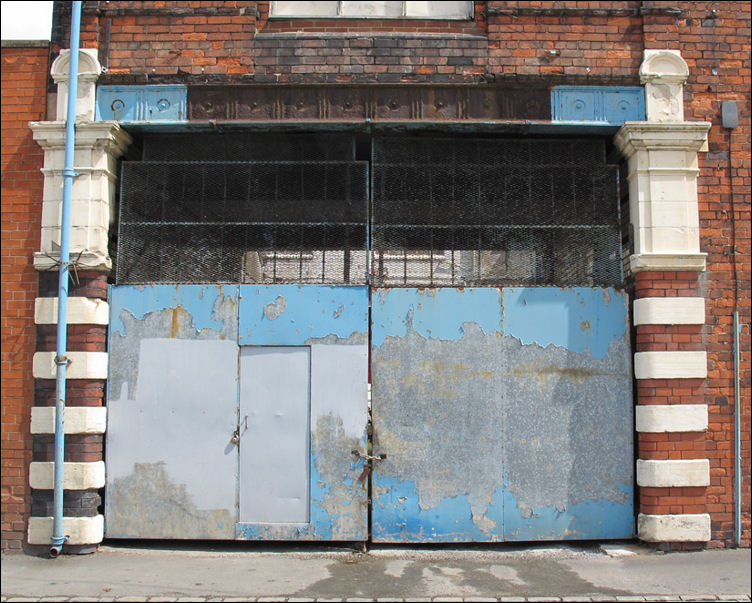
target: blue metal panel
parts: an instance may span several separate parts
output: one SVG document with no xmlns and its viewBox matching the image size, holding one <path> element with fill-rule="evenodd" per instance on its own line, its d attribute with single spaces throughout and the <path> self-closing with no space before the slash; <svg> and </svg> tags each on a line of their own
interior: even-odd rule
<svg viewBox="0 0 752 603">
<path fill-rule="evenodd" d="M 98 86 L 97 91 L 97 112 L 96 119 L 101 120 L 112 120 L 124 122 L 153 121 L 159 122 L 172 121 L 182 121 L 186 119 L 187 88 L 182 85 L 148 85 L 146 86 Z"/>
<path fill-rule="evenodd" d="M 109 354 L 106 505 L 105 511 L 107 536 L 122 538 L 233 538 L 236 515 L 237 448 L 230 442 L 237 423 L 237 287 L 188 286 L 112 287 L 110 291 L 111 319 Z"/>
<path fill-rule="evenodd" d="M 611 289 L 516 288 L 465 290 L 378 290 L 373 302 L 372 395 L 375 452 L 388 454 L 373 470 L 373 540 L 387 542 L 444 542 L 561 539 L 627 538 L 633 534 L 632 467 L 632 402 L 626 295 Z"/>
<path fill-rule="evenodd" d="M 184 538 L 294 540 L 366 540 L 368 533 L 367 489 L 359 479 L 365 462 L 351 451 L 367 451 L 368 295 L 367 288 L 302 286 L 241 287 L 213 285 L 112 286 L 110 293 L 110 367 L 108 387 L 108 466 L 106 515 L 108 536 L 124 538 Z M 266 517 L 257 514 L 258 505 L 247 505 L 253 523 L 238 521 L 238 504 L 248 503 L 247 497 L 262 496 L 255 484 L 238 485 L 248 462 L 231 439 L 237 428 L 241 448 L 254 429 L 245 432 L 245 413 L 252 421 L 252 407 L 260 404 L 267 421 L 276 421 L 279 407 L 251 383 L 237 384 L 243 358 L 259 350 L 240 355 L 238 331 L 239 314 L 252 333 L 243 340 L 254 345 L 263 340 L 283 357 L 291 341 L 306 337 L 304 358 L 289 367 L 282 359 L 274 369 L 264 368 L 269 391 L 277 391 L 273 383 L 296 369 L 310 380 L 310 400 L 287 412 L 303 414 L 294 418 L 298 475 L 271 485 L 282 489 L 272 494 L 279 499 L 307 496 L 308 500 L 285 515 Z M 266 445 L 266 453 L 279 456 L 275 449 Z M 239 394 L 245 398 L 239 408 Z"/>
<path fill-rule="evenodd" d="M 578 287 L 569 289 L 551 288 L 508 288 L 503 290 L 504 302 L 503 330 L 505 335 L 516 337 L 524 345 L 535 343 L 543 347 L 553 344 L 581 354 L 588 352 L 593 358 L 603 358 L 608 351 L 612 341 L 617 341 L 624 337 L 627 327 L 627 317 L 624 311 L 627 303 L 627 294 L 609 289 L 595 289 Z"/>
<path fill-rule="evenodd" d="M 642 87 L 575 86 L 574 86 L 558 86 L 552 89 L 552 117 L 553 121 L 574 122 L 587 122 L 606 123 L 612 125 L 620 125 L 627 121 L 642 121 L 646 120 L 644 91 Z"/>
<path fill-rule="evenodd" d="M 313 339 L 334 337 L 346 340 L 357 334 L 366 337 L 368 326 L 368 288 L 318 285 L 270 285 L 266 286 L 240 285 L 240 293 L 242 301 L 239 319 L 239 345 L 304 345 Z"/>
<path fill-rule="evenodd" d="M 351 451 L 367 451 L 368 317 L 368 287 L 311 285 L 241 285 L 239 308 L 239 343 L 244 346 L 308 346 L 310 350 L 310 448 L 309 523 L 252 523 L 243 520 L 236 525 L 236 538 L 259 540 L 366 540 L 368 533 L 367 486 L 357 478 L 363 473 L 364 461 Z M 279 372 L 284 375 L 290 368 L 280 365 Z M 246 490 L 252 494 L 253 484 Z"/>
<path fill-rule="evenodd" d="M 496 289 L 459 289 L 449 288 L 427 289 L 405 289 L 377 290 L 373 303 L 379 306 L 379 320 L 372 323 L 372 344 L 379 347 L 387 337 L 404 337 L 410 329 L 429 339 L 454 340 L 462 339 L 464 332 L 464 322 L 471 317 L 471 321 L 478 324 L 485 334 L 489 334 L 499 330 L 501 326 L 501 304 L 500 291 Z"/>
</svg>

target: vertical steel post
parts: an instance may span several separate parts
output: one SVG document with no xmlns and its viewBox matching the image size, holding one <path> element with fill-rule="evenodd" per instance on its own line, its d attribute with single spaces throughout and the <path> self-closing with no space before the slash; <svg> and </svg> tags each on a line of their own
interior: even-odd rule
<svg viewBox="0 0 752 603">
<path fill-rule="evenodd" d="M 78 74 L 81 12 L 81 1 L 73 1 L 72 5 L 67 113 L 66 120 L 62 209 L 60 239 L 59 275 L 56 350 L 55 362 L 56 366 L 56 392 L 53 515 L 53 527 L 50 552 L 50 557 L 57 557 L 69 536 L 63 535 L 64 448 L 64 419 L 66 384 L 67 354 L 67 312 L 70 250 L 71 204 L 73 180 L 77 174 L 74 169 L 75 139 L 75 126 L 78 91 Z"/>
</svg>

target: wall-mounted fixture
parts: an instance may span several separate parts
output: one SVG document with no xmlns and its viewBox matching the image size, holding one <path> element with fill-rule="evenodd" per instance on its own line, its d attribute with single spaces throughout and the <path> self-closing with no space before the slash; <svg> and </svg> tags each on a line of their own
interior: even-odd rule
<svg viewBox="0 0 752 603">
<path fill-rule="evenodd" d="M 737 103 L 734 101 L 723 101 L 721 106 L 722 112 L 722 123 L 723 127 L 731 130 L 737 128 L 739 124 Z"/>
</svg>

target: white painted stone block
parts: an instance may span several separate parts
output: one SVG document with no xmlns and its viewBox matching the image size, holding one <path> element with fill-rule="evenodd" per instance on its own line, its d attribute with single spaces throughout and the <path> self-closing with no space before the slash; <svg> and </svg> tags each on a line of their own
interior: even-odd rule
<svg viewBox="0 0 752 603">
<path fill-rule="evenodd" d="M 94 462 L 64 462 L 64 469 L 63 486 L 65 490 L 82 490 L 103 488 L 105 484 L 105 464 L 102 460 Z M 31 462 L 29 473 L 29 484 L 31 488 L 43 490 L 52 490 L 54 486 L 54 462 Z"/>
<path fill-rule="evenodd" d="M 95 102 L 96 94 L 95 83 L 101 73 L 101 65 L 98 60 L 98 49 L 83 48 L 79 50 L 77 79 L 78 83 L 76 98 L 76 121 L 93 121 L 95 117 Z M 51 74 L 57 86 L 57 104 L 56 119 L 61 122 L 67 119 L 68 94 L 70 70 L 71 49 L 61 49 L 60 53 L 51 66 Z"/>
<path fill-rule="evenodd" d="M 684 378 L 707 378 L 707 353 L 703 351 L 651 351 L 649 352 L 637 352 L 634 356 L 635 379 L 661 379 Z"/>
<path fill-rule="evenodd" d="M 69 297 L 67 309 L 67 324 L 84 324 L 107 325 L 109 321 L 109 305 L 105 300 L 80 297 Z M 58 297 L 45 297 L 35 299 L 35 324 L 57 324 L 58 302 Z"/>
<path fill-rule="evenodd" d="M 676 405 L 638 405 L 635 410 L 636 432 L 647 433 L 694 432 L 703 432 L 708 430 L 708 406 L 699 404 L 691 405 L 678 404 Z"/>
<path fill-rule="evenodd" d="M 710 485 L 709 464 L 708 459 L 682 460 L 649 460 L 637 459 L 636 478 L 638 486 L 649 487 L 701 487 Z"/>
<path fill-rule="evenodd" d="M 641 253 L 631 255 L 629 259 L 630 263 L 630 271 L 635 272 L 644 271 L 648 270 L 653 271 L 690 271 L 701 272 L 705 271 L 707 254 L 705 253 L 668 253 L 664 254 L 654 253 Z M 635 236 L 635 241 L 642 235 L 641 231 L 650 229 L 638 229 Z"/>
<path fill-rule="evenodd" d="M 66 370 L 66 377 L 72 379 L 107 379 L 108 354 L 104 352 L 87 352 L 68 352 L 67 356 L 71 361 Z M 36 352 L 33 358 L 33 377 L 41 379 L 56 379 L 56 368 L 55 359 L 56 351 Z"/>
<path fill-rule="evenodd" d="M 102 542 L 104 534 L 104 518 L 101 514 L 93 517 L 63 517 L 63 534 L 69 537 L 65 544 L 74 545 L 98 544 Z M 28 525 L 28 543 L 32 545 L 50 545 L 53 529 L 53 517 L 30 517 Z"/>
<path fill-rule="evenodd" d="M 688 324 L 701 325 L 705 323 L 705 299 L 700 297 L 649 297 L 635 300 L 633 307 L 633 317 L 634 325 L 667 325 Z"/>
<path fill-rule="evenodd" d="M 711 524 L 709 514 L 652 515 L 639 514 L 638 518 L 637 527 L 638 538 L 646 542 L 708 542 L 711 538 Z"/>
<path fill-rule="evenodd" d="M 106 417 L 107 411 L 106 407 L 76 407 L 70 406 L 65 408 L 64 415 L 64 428 L 66 434 L 101 434 L 106 432 Z M 31 413 L 31 434 L 52 434 L 55 430 L 56 407 L 33 407 Z"/>
</svg>

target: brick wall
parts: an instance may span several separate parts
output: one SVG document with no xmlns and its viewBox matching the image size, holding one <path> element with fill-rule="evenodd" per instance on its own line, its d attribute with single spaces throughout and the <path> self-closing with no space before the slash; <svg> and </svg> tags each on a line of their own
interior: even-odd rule
<svg viewBox="0 0 752 603">
<path fill-rule="evenodd" d="M 34 398 L 34 382 L 32 376 L 32 360 L 36 345 L 34 311 L 38 275 L 32 264 L 32 255 L 39 247 L 43 178 L 40 172 L 43 162 L 43 151 L 33 140 L 27 121 L 45 119 L 46 95 L 46 79 L 49 51 L 49 45 L 25 45 L 3 42 L 2 51 L 2 259 L 2 315 L 0 322 L 2 333 L 2 383 L 0 396 L 2 405 L 2 550 L 20 549 L 25 538 L 26 520 L 30 511 L 30 491 L 28 485 L 28 466 L 32 456 L 32 439 L 29 433 L 30 413 Z"/>
<path fill-rule="evenodd" d="M 700 153 L 699 195 L 701 250 L 708 253 L 706 273 L 643 273 L 635 282 L 636 296 L 700 296 L 706 299 L 706 320 L 704 326 L 642 326 L 636 329 L 635 351 L 708 351 L 708 379 L 641 380 L 636 390 L 639 404 L 708 404 L 709 430 L 699 441 L 696 434 L 640 434 L 645 458 L 709 458 L 711 479 L 709 488 L 641 492 L 645 513 L 711 513 L 713 546 L 726 546 L 734 543 L 734 455 L 733 451 L 734 395 L 732 346 L 734 309 L 739 311 L 742 330 L 741 394 L 744 484 L 750 483 L 750 130 L 750 7 L 742 2 L 675 2 L 601 1 L 549 3 L 534 1 L 477 1 L 472 22 L 401 20 L 378 21 L 269 19 L 267 2 L 85 2 L 82 38 L 85 46 L 98 48 L 101 61 L 109 70 L 99 83 L 185 83 L 191 86 L 223 83 L 412 82 L 431 83 L 533 81 L 539 84 L 637 84 L 643 49 L 678 49 L 688 64 L 690 75 L 685 90 L 685 120 L 711 122 L 708 153 Z M 741 126 L 730 132 L 719 123 L 723 100 L 737 101 Z M 750 546 L 750 488 L 743 488 L 744 526 L 742 544 Z M 67 16 L 57 19 L 54 39 L 65 47 Z M 68 5 L 56 3 L 59 18 Z"/>
<path fill-rule="evenodd" d="M 734 462 L 733 311 L 738 308 L 743 327 L 741 342 L 741 422 L 743 482 L 743 546 L 750 546 L 750 186 L 750 68 L 750 7 L 744 3 L 728 2 L 701 3 L 681 2 L 678 7 L 687 12 L 680 21 L 676 37 L 666 32 L 655 32 L 656 45 L 680 49 L 690 68 L 690 78 L 685 89 L 685 120 L 710 121 L 713 125 L 709 133 L 709 152 L 700 154 L 700 173 L 698 181 L 701 250 L 707 253 L 707 271 L 698 277 L 706 302 L 706 324 L 702 331 L 708 356 L 708 375 L 703 388 L 704 401 L 709 405 L 709 431 L 707 439 L 707 457 L 710 461 L 711 484 L 707 491 L 707 502 L 712 522 L 712 547 L 733 544 L 734 500 L 733 496 Z M 725 100 L 736 100 L 739 111 L 739 127 L 731 132 L 721 126 L 721 103 Z"/>
</svg>

